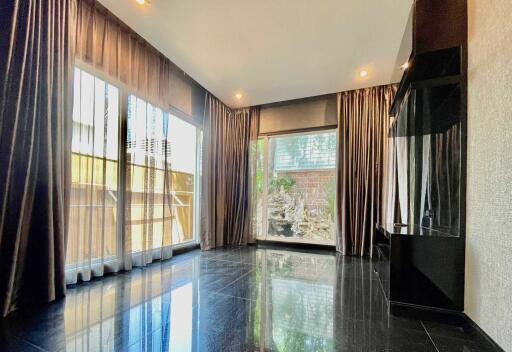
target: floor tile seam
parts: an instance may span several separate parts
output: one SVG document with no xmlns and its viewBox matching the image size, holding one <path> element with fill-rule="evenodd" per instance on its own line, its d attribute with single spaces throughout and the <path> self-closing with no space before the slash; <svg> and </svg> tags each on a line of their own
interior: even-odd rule
<svg viewBox="0 0 512 352">
<path fill-rule="evenodd" d="M 25 343 L 38 350 L 44 352 L 49 352 L 49 351 L 41 346 L 38 345 L 33 342 L 26 339 L 22 337 L 17 335 L 18 334 L 13 334 L 8 332 L 7 334 L 14 339 L 23 342 L 21 343 Z"/>
<path fill-rule="evenodd" d="M 239 280 L 248 275 L 254 271 L 256 270 L 254 269 L 250 269 L 248 272 L 240 276 L 236 279 L 230 282 L 224 286 L 223 285 L 220 289 L 213 291 L 213 293 L 217 293 L 234 283 Z"/>
<path fill-rule="evenodd" d="M 240 299 L 253 302 L 256 302 L 256 300 L 249 298 L 243 297 L 232 295 L 227 294 L 220 292 L 213 292 L 213 294 L 220 295 L 228 297 Z"/>
<path fill-rule="evenodd" d="M 239 263 L 241 262 L 225 259 L 220 259 L 223 257 L 219 255 L 219 256 L 203 258 L 200 259 L 203 259 L 207 261 L 226 261 L 235 263 Z"/>
<path fill-rule="evenodd" d="M 390 304 L 388 299 L 387 298 L 386 293 L 381 281 L 377 278 L 378 283 L 380 288 L 381 294 L 382 294 L 387 307 L 389 313 L 390 308 Z M 377 273 L 373 273 L 376 275 L 377 275 Z"/>
<path fill-rule="evenodd" d="M 434 333 L 429 332 L 430 336 L 432 336 L 432 338 L 436 338 L 453 340 L 459 342 L 468 342 L 477 343 L 477 341 L 475 341 L 475 338 L 481 338 L 485 340 L 483 336 L 479 335 L 477 336 L 479 337 L 463 336 L 464 337 L 458 336 L 453 336 Z"/>
<path fill-rule="evenodd" d="M 433 345 L 436 351 L 439 352 L 440 352 L 439 349 L 431 336 L 427 329 L 422 320 L 420 320 L 420 322 L 429 339 Z"/>
<path fill-rule="evenodd" d="M 354 318 L 346 317 L 342 317 L 341 320 L 341 322 L 348 322 L 361 323 L 378 324 L 382 323 L 380 321 L 368 319 Z"/>
<path fill-rule="evenodd" d="M 204 256 L 201 254 L 200 253 L 199 257 L 207 260 L 211 260 L 221 256 L 224 254 L 220 253 L 216 253 L 218 254 L 213 254 L 212 256 L 212 254 Z"/>
<path fill-rule="evenodd" d="M 224 259 L 211 258 L 211 260 L 221 261 L 233 263 L 240 264 L 244 264 L 254 266 L 256 266 L 256 264 L 251 263 L 247 263 L 243 261 L 239 261 Z"/>
</svg>

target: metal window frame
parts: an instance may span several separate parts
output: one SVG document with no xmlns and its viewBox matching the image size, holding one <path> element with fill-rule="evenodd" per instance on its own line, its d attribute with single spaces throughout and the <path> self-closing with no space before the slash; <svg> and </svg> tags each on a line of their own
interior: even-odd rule
<svg viewBox="0 0 512 352">
<path fill-rule="evenodd" d="M 268 196 L 269 174 L 269 165 L 270 151 L 269 144 L 271 139 L 293 136 L 308 135 L 312 135 L 321 133 L 334 132 L 336 133 L 336 141 L 338 141 L 338 131 L 336 127 L 331 129 L 313 129 L 305 131 L 267 135 L 260 135 L 257 139 L 263 139 L 264 143 L 263 153 L 263 183 L 261 224 L 262 234 L 256 239 L 263 240 L 277 241 L 284 243 L 297 243 L 310 244 L 331 245 L 335 245 L 336 241 L 335 235 L 331 242 L 323 242 L 293 238 L 291 239 L 285 239 L 281 237 L 272 236 L 268 234 Z M 334 168 L 324 169 L 303 169 L 284 171 L 282 172 L 303 172 L 314 171 L 337 170 L 338 166 L 338 149 L 336 146 L 336 164 Z M 338 228 L 337 219 L 335 216 L 334 223 L 335 230 Z M 335 212 L 337 212 L 337 195 L 336 193 L 335 205 L 336 203 L 336 208 Z"/>
<path fill-rule="evenodd" d="M 115 79 L 92 65 L 77 59 L 73 69 L 78 69 L 118 89 L 118 161 L 117 173 L 118 191 L 118 203 L 116 212 L 118 220 L 116 226 L 117 246 L 118 250 L 116 255 L 108 258 L 108 262 L 113 263 L 115 262 L 119 269 L 126 268 L 125 257 L 125 217 L 126 185 L 126 162 L 127 134 L 128 100 L 131 94 L 137 97 L 171 115 L 187 123 L 196 128 L 196 164 L 194 178 L 194 217 L 193 221 L 194 225 L 193 236 L 192 240 L 170 245 L 174 249 L 196 246 L 199 242 L 201 209 L 200 204 L 201 181 L 202 175 L 200 174 L 201 166 L 201 157 L 202 127 L 190 116 L 171 107 L 163 108 L 161 103 L 130 88 L 125 84 L 119 80 Z M 78 268 L 82 267 L 84 263 L 78 262 L 71 265 L 66 264 L 66 269 Z"/>
</svg>

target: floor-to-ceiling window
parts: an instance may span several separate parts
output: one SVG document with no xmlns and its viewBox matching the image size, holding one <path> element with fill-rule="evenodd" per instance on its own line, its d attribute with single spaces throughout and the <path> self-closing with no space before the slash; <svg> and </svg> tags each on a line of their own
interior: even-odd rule
<svg viewBox="0 0 512 352">
<path fill-rule="evenodd" d="M 264 137 L 259 140 L 257 147 L 258 153 L 256 175 L 256 204 L 257 222 L 254 229 L 259 239 L 327 244 L 334 245 L 336 194 L 335 190 L 336 146 L 336 131 L 325 131 Z"/>
<path fill-rule="evenodd" d="M 127 199 L 129 215 L 128 229 L 131 233 L 132 251 L 139 251 L 151 246 L 155 249 L 164 246 L 172 244 L 176 245 L 194 241 L 195 237 L 197 213 L 195 209 L 198 191 L 198 154 L 199 132 L 196 126 L 132 95 L 128 99 L 127 148 Z"/>
<path fill-rule="evenodd" d="M 196 228 L 198 214 L 196 208 L 198 208 L 199 176 L 198 172 L 199 166 L 199 158 L 200 132 L 197 127 L 171 114 L 170 119 L 169 137 L 171 142 L 172 195 L 172 213 L 173 217 L 172 238 L 174 244 L 180 244 L 189 242 L 194 240 L 194 235 Z"/>
<path fill-rule="evenodd" d="M 121 269 L 124 255 L 148 252 L 144 258 L 144 263 L 135 261 L 135 265 L 147 263 L 158 257 L 165 257 L 156 250 L 197 243 L 198 232 L 200 181 L 200 154 L 201 130 L 185 117 L 178 117 L 145 100 L 123 91 L 124 86 L 112 84 L 77 67 L 74 73 L 74 92 L 72 146 L 72 183 L 66 269 L 68 283 L 89 279 L 93 276 L 100 276 L 107 271 L 117 271 Z"/>
<path fill-rule="evenodd" d="M 117 233 L 117 212 L 119 192 L 118 184 L 119 140 L 119 89 L 80 69 L 74 69 L 74 100 L 72 120 L 72 183 L 69 216 L 69 233 L 67 247 L 67 269 L 87 280 L 93 271 L 102 272 L 105 262 L 115 265 L 118 250 Z"/>
</svg>

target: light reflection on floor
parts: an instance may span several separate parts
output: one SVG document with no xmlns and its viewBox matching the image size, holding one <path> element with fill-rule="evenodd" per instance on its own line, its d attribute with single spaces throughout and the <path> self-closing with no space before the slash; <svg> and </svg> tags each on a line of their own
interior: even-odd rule
<svg viewBox="0 0 512 352">
<path fill-rule="evenodd" d="M 479 341 L 468 335 L 456 340 L 443 335 L 437 336 L 436 332 L 450 331 L 450 327 L 388 316 L 387 305 L 369 259 L 346 257 L 332 253 L 318 254 L 250 247 L 242 249 L 220 250 L 205 252 L 196 251 L 177 256 L 171 260 L 152 264 L 145 268 L 103 278 L 69 288 L 66 299 L 28 315 L 15 315 L 0 324 L 0 344 L 3 351 L 59 351 L 73 352 L 100 351 L 371 351 L 441 351 L 440 346 L 460 346 L 454 351 L 487 350 Z M 431 326 L 430 337 L 426 332 Z"/>
</svg>

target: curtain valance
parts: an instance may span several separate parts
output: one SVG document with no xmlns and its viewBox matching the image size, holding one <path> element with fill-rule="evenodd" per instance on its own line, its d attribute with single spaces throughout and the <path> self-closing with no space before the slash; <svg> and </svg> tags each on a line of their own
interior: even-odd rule
<svg viewBox="0 0 512 352">
<path fill-rule="evenodd" d="M 141 97 L 149 98 L 156 103 L 160 103 L 166 108 L 170 105 L 171 77 L 172 62 L 133 31 L 95 0 L 78 0 L 77 5 L 76 38 L 76 58 L 92 66 L 126 85 Z"/>
</svg>

